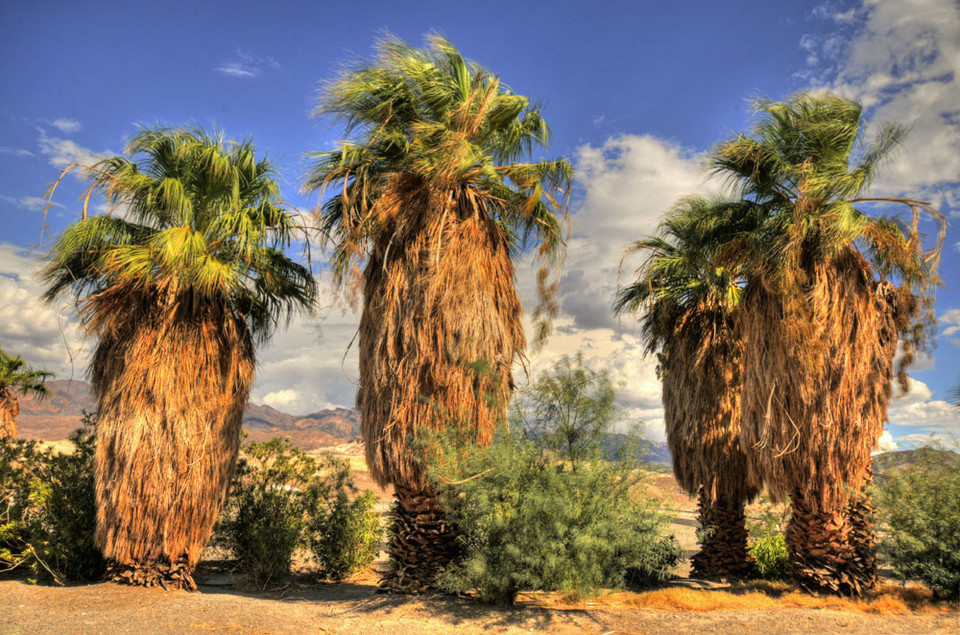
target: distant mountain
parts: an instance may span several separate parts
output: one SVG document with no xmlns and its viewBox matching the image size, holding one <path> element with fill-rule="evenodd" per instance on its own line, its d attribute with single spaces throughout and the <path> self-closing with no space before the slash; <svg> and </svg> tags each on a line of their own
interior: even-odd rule
<svg viewBox="0 0 960 635">
<path fill-rule="evenodd" d="M 881 483 L 888 476 L 902 472 L 918 461 L 923 455 L 931 455 L 936 463 L 947 466 L 951 466 L 960 460 L 960 454 L 954 451 L 930 448 L 920 448 L 907 450 L 884 452 L 873 457 L 873 469 L 876 480 Z"/>
<path fill-rule="evenodd" d="M 282 412 L 270 406 L 249 403 L 244 413 L 243 427 L 250 441 L 262 441 L 277 437 L 287 437 L 298 447 L 307 451 L 349 443 L 360 436 L 360 415 L 357 410 L 344 408 L 328 409 L 302 416 Z M 64 439 L 81 424 L 83 412 L 95 412 L 96 403 L 88 383 L 77 380 L 54 380 L 46 382 L 51 394 L 41 401 L 31 398 L 21 398 L 21 413 L 17 419 L 20 437 L 28 439 L 41 439 L 51 441 Z M 640 438 L 638 455 L 649 464 L 671 465 L 671 457 L 666 445 Z M 610 448 L 619 447 L 626 439 L 625 435 L 611 434 L 605 444 Z"/>
<path fill-rule="evenodd" d="M 303 416 L 292 415 L 265 405 L 249 404 L 243 416 L 243 427 L 249 436 L 249 440 L 260 441 L 279 436 L 289 437 L 295 445 L 305 450 L 310 450 L 347 443 L 360 435 L 360 423 L 359 412 L 351 409 L 329 409 Z M 53 380 L 46 382 L 51 394 L 42 400 L 29 397 L 20 399 L 21 411 L 17 419 L 20 436 L 27 439 L 59 440 L 65 438 L 81 424 L 83 412 L 95 412 L 96 403 L 88 383 L 77 380 Z"/>
</svg>

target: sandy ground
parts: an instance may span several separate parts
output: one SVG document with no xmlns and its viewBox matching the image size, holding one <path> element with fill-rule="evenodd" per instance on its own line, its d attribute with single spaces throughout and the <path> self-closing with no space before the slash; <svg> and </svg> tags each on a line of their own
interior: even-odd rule
<svg viewBox="0 0 960 635">
<path fill-rule="evenodd" d="M 923 613 L 893 616 L 881 616 L 831 610 L 793 609 L 754 611 L 675 612 L 658 610 L 580 606 L 572 608 L 545 608 L 528 605 L 507 609 L 483 606 L 472 600 L 437 596 L 414 598 L 378 594 L 372 584 L 339 584 L 278 592 L 248 593 L 203 586 L 197 594 L 117 586 L 109 583 L 65 588 L 43 587 L 10 580 L 0 582 L 0 633 L 187 633 L 191 632 L 290 633 L 414 633 L 548 632 L 555 633 L 694 633 L 734 632 L 745 633 L 960 633 L 960 615 Z"/>
</svg>

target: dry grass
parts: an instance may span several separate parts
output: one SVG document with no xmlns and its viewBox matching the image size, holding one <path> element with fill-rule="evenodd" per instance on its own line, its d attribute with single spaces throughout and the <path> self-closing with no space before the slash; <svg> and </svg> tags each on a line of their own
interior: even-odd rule
<svg viewBox="0 0 960 635">
<path fill-rule="evenodd" d="M 592 600 L 568 602 L 558 595 L 533 595 L 523 597 L 527 602 L 583 608 L 636 608 L 678 612 L 739 611 L 756 610 L 811 609 L 830 610 L 879 615 L 903 615 L 915 613 L 951 613 L 957 608 L 947 603 L 935 601 L 928 590 L 917 587 L 905 587 L 889 584 L 863 599 L 851 599 L 828 595 L 809 595 L 785 583 L 751 582 L 725 590 L 703 590 L 683 588 L 669 588 L 640 593 L 628 592 L 607 592 Z"/>
<path fill-rule="evenodd" d="M 245 324 L 225 307 L 191 300 L 190 294 L 130 293 L 120 285 L 91 298 L 89 326 L 100 338 L 91 366 L 92 382 L 98 401 L 97 449 L 96 456 L 97 542 L 105 556 L 123 565 L 184 562 L 190 567 L 195 566 L 212 531 L 232 476 L 240 444 L 241 420 L 254 370 L 252 345 Z"/>
<path fill-rule="evenodd" d="M 521 323 L 521 304 L 515 288 L 508 233 L 484 207 L 488 204 L 466 187 L 439 190 L 411 175 L 394 180 L 377 202 L 379 227 L 363 279 L 364 306 L 359 331 L 359 370 L 363 382 L 357 396 L 369 469 L 379 484 L 395 483 L 416 489 L 423 488 L 424 472 L 412 453 L 410 440 L 422 429 L 442 430 L 453 422 L 469 428 L 463 431 L 481 444 L 490 443 L 496 423 L 503 417 L 512 382 L 511 369 L 515 356 L 521 354 L 526 344 Z M 488 372 L 477 372 L 477 362 L 489 364 Z"/>
</svg>

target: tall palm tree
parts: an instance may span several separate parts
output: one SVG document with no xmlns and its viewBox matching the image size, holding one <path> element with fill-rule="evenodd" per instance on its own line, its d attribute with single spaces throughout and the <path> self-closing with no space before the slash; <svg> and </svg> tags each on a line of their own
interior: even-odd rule
<svg viewBox="0 0 960 635">
<path fill-rule="evenodd" d="M 191 574 L 212 531 L 234 469 L 241 437 L 241 419 L 254 373 L 254 349 L 270 337 L 280 319 L 312 304 L 316 290 L 311 272 L 282 253 L 296 231 L 293 216 L 281 208 L 272 166 L 266 159 L 257 159 L 250 141 L 233 142 L 197 129 L 142 129 L 128 144 L 126 157 L 112 157 L 88 168 L 93 177 L 93 189 L 101 192 L 117 213 L 85 217 L 65 230 L 51 250 L 45 273 L 49 301 L 67 292 L 74 294 L 88 333 L 99 338 L 89 371 L 98 401 L 96 468 L 97 544 L 112 562 L 116 578 L 139 584 L 192 587 Z"/>
<path fill-rule="evenodd" d="M 391 554 L 395 565 L 386 582 L 395 590 L 416 591 L 429 585 L 438 567 L 453 557 L 455 543 L 410 444 L 420 429 L 442 429 L 453 422 L 479 443 L 490 442 L 497 421 L 503 416 L 512 384 L 511 366 L 525 349 L 521 304 L 515 288 L 513 259 L 534 241 L 543 263 L 539 285 L 545 298 L 555 286 L 547 283 L 547 265 L 554 264 L 563 247 L 561 215 L 565 215 L 565 193 L 572 174 L 567 160 L 519 162 L 537 146 L 546 146 L 550 132 L 537 107 L 503 86 L 495 75 L 463 57 L 449 41 L 432 36 L 422 51 L 391 37 L 378 43 L 379 56 L 349 69 L 327 86 L 316 112 L 345 122 L 347 139 L 336 150 L 319 153 L 304 189 L 334 192 L 323 206 L 320 224 L 334 246 L 332 260 L 339 283 L 362 289 L 363 305 L 359 334 L 360 388 L 357 395 L 369 468 L 380 485 L 393 484 L 398 501 Z M 483 362 L 490 372 L 475 372 L 476 364 Z"/>
<path fill-rule="evenodd" d="M 702 549 L 693 558 L 693 574 L 700 577 L 745 576 L 753 570 L 748 554 L 744 506 L 758 494 L 761 483 L 749 452 L 740 442 L 742 341 L 735 318 L 741 297 L 740 270 L 723 264 L 722 248 L 756 226 L 751 206 L 719 199 L 688 197 L 680 200 L 660 223 L 657 236 L 637 241 L 627 251 L 647 254 L 635 281 L 619 291 L 615 304 L 615 312 L 639 313 L 647 352 L 658 355 L 668 443 L 678 484 L 692 495 L 698 495 Z"/>
<path fill-rule="evenodd" d="M 790 496 L 793 511 L 787 534 L 793 575 L 806 587 L 856 594 L 875 584 L 876 572 L 868 502 L 859 494 L 870 477 L 870 452 L 875 449 L 886 417 L 899 334 L 904 334 L 904 355 L 898 372 L 902 383 L 914 350 L 923 345 L 943 231 L 942 216 L 924 202 L 901 198 L 872 199 L 864 195 L 879 165 L 905 134 L 901 127 L 887 123 L 872 143 L 864 143 L 861 105 L 838 96 L 799 94 L 785 102 L 761 101 L 757 105 L 760 116 L 750 136 L 740 135 L 716 147 L 711 160 L 713 169 L 736 186 L 744 203 L 754 205 L 764 219 L 760 227 L 731 251 L 746 264 L 747 275 L 738 322 L 745 345 L 743 356 L 742 437 L 745 446 L 756 448 L 768 488 L 775 497 Z M 921 212 L 929 212 L 941 223 L 940 241 L 933 249 L 924 252 L 918 225 Z M 894 217 L 869 215 L 870 205 L 899 203 L 913 210 L 913 224 L 904 224 Z"/>
<path fill-rule="evenodd" d="M 7 438 L 13 438 L 17 436 L 16 418 L 20 410 L 17 393 L 34 395 L 41 398 L 49 393 L 45 384 L 45 380 L 52 376 L 50 372 L 31 369 L 19 356 L 14 356 L 7 353 L 0 348 L 0 439 Z"/>
</svg>

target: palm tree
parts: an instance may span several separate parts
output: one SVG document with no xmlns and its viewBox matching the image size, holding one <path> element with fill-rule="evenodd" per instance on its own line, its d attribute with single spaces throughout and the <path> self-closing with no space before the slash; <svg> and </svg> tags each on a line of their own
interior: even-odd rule
<svg viewBox="0 0 960 635">
<path fill-rule="evenodd" d="M 0 439 L 17 437 L 17 428 L 15 420 L 20 410 L 17 393 L 34 395 L 41 398 L 47 395 L 49 391 L 45 384 L 46 379 L 52 376 L 51 372 L 34 370 L 30 367 L 18 356 L 13 356 L 5 352 L 0 347 Z"/>
<path fill-rule="evenodd" d="M 757 495 L 762 484 L 748 451 L 740 442 L 742 341 L 735 318 L 741 300 L 740 270 L 722 264 L 722 247 L 756 227 L 750 206 L 718 199 L 688 197 L 680 200 L 660 223 L 657 236 L 637 241 L 627 251 L 647 254 L 636 281 L 620 290 L 615 303 L 615 312 L 639 313 L 647 352 L 658 355 L 668 443 L 678 484 L 692 495 L 698 495 L 702 549 L 693 558 L 693 575 L 700 577 L 745 576 L 753 570 L 748 554 L 744 505 Z"/>
<path fill-rule="evenodd" d="M 905 370 L 924 338 L 943 233 L 943 217 L 924 202 L 901 198 L 869 198 L 864 195 L 879 165 L 905 134 L 901 127 L 887 123 L 871 144 L 863 141 L 862 109 L 858 103 L 832 95 L 798 94 L 786 102 L 761 101 L 757 105 L 760 116 L 751 136 L 739 135 L 715 148 L 711 161 L 714 170 L 738 188 L 741 199 L 765 219 L 755 232 L 726 251 L 743 262 L 747 275 L 737 323 L 743 339 L 742 443 L 757 450 L 767 486 L 774 497 L 790 496 L 793 512 L 787 534 L 793 575 L 806 587 L 856 594 L 876 583 L 876 571 L 868 500 L 860 494 L 870 477 L 870 451 L 876 448 L 886 416 L 899 333 L 905 335 L 899 377 L 905 383 Z M 918 223 L 925 210 L 941 224 L 940 243 L 928 252 L 922 249 Z M 880 203 L 899 203 L 913 210 L 912 226 L 888 216 L 870 216 L 868 207 Z"/>
<path fill-rule="evenodd" d="M 563 250 L 561 215 L 565 215 L 566 199 L 559 199 L 572 177 L 567 160 L 518 162 L 537 146 L 545 146 L 550 133 L 537 107 L 503 86 L 495 75 L 464 58 L 449 41 L 432 36 L 422 51 L 392 37 L 379 42 L 377 59 L 362 62 L 329 84 L 316 111 L 344 122 L 348 139 L 334 151 L 313 154 L 316 161 L 304 189 L 335 192 L 322 208 L 321 227 L 334 246 L 332 260 L 338 283 L 362 289 L 363 307 L 359 331 L 360 387 L 357 395 L 369 469 L 380 485 L 393 484 L 398 501 L 391 555 L 395 564 L 387 582 L 396 590 L 416 591 L 429 585 L 438 566 L 450 560 L 456 545 L 410 443 L 422 429 L 440 430 L 452 423 L 479 443 L 490 443 L 497 421 L 503 417 L 512 383 L 511 366 L 525 349 L 521 304 L 515 288 L 513 259 L 535 240 L 543 264 L 539 284 L 545 298 L 556 286 L 548 283 L 546 269 Z M 551 304 L 547 301 L 538 315 L 549 318 Z M 485 364 L 490 372 L 475 372 L 477 363 Z"/>
<path fill-rule="evenodd" d="M 282 253 L 296 231 L 292 216 L 281 208 L 270 162 L 257 158 L 250 141 L 233 142 L 197 129 L 142 129 L 127 145 L 128 158 L 114 156 L 88 168 L 94 185 L 117 213 L 85 217 L 65 230 L 49 253 L 45 274 L 49 301 L 69 291 L 76 296 L 87 331 L 99 339 L 89 368 L 98 402 L 96 469 L 97 544 L 114 564 L 114 578 L 140 584 L 193 587 L 191 574 L 211 533 L 234 470 L 241 437 L 241 419 L 253 377 L 255 347 L 269 339 L 280 318 L 313 304 L 315 285 L 311 272 Z"/>
</svg>

